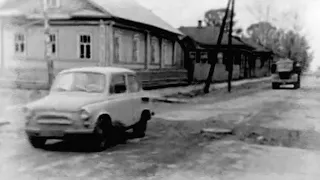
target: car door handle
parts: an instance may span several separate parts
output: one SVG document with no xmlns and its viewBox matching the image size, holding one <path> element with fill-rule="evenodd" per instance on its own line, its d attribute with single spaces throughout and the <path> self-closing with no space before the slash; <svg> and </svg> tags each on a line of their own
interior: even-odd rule
<svg viewBox="0 0 320 180">
<path fill-rule="evenodd" d="M 150 101 L 150 98 L 146 97 L 142 97 L 141 100 L 143 103 L 146 103 Z"/>
</svg>

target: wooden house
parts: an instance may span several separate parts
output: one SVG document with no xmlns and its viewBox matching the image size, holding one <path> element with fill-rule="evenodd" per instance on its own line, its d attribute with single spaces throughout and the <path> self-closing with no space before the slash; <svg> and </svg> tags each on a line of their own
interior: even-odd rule
<svg viewBox="0 0 320 180">
<path fill-rule="evenodd" d="M 129 68 L 137 71 L 145 83 L 160 83 L 163 81 L 178 81 L 186 79 L 186 71 L 184 67 L 183 53 L 179 43 L 179 39 L 181 32 L 173 27 L 144 7 L 133 0 L 8 0 L 0 8 L 0 13 L 1 27 L 0 36 L 1 42 L 0 46 L 2 74 L 4 77 L 17 80 L 33 82 L 47 82 L 47 67 L 44 54 L 45 50 L 44 41 L 45 43 L 44 34 L 43 7 L 46 3 L 48 9 L 47 13 L 50 20 L 50 44 L 49 53 L 54 63 L 54 69 L 55 73 L 67 68 L 89 66 L 112 66 Z"/>
</svg>

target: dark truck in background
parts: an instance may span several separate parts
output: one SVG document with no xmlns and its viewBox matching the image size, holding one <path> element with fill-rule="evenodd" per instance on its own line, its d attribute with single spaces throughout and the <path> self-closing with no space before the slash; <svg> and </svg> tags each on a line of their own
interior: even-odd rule
<svg viewBox="0 0 320 180">
<path fill-rule="evenodd" d="M 272 88 L 275 89 L 279 89 L 281 85 L 293 84 L 294 89 L 299 89 L 301 85 L 300 78 L 301 80 L 301 66 L 299 62 L 296 62 L 287 58 L 280 58 L 276 63 L 272 64 L 271 70 L 272 74 Z"/>
</svg>

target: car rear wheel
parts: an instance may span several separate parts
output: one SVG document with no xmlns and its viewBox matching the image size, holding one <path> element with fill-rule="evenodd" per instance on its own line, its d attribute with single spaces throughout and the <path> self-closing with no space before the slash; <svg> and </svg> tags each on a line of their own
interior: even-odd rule
<svg viewBox="0 0 320 180">
<path fill-rule="evenodd" d="M 277 83 L 272 83 L 272 89 L 279 89 L 280 85 Z"/>
<path fill-rule="evenodd" d="M 299 89 L 300 87 L 300 82 L 298 82 L 294 84 L 294 89 Z"/>
<path fill-rule="evenodd" d="M 94 130 L 94 141 L 93 139 L 94 145 L 94 149 L 98 151 L 102 151 L 111 146 L 113 142 L 112 138 L 112 134 L 114 134 L 114 129 L 111 123 L 111 119 L 108 117 L 102 117 L 104 116 L 100 117 L 99 118 L 96 125 L 96 126 Z"/>
<path fill-rule="evenodd" d="M 28 139 L 31 145 L 35 148 L 43 148 L 45 146 L 46 140 L 46 139 L 38 137 L 29 136 Z"/>
<path fill-rule="evenodd" d="M 147 127 L 147 122 L 150 120 L 151 116 L 150 112 L 148 111 L 144 111 L 141 115 L 139 122 L 137 123 L 133 129 L 133 133 L 137 136 L 140 137 L 144 137 L 145 135 L 145 134 Z"/>
</svg>

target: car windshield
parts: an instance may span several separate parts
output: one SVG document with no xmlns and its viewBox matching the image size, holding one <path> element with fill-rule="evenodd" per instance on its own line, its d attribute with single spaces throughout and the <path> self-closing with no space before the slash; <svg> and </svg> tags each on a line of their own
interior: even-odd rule
<svg viewBox="0 0 320 180">
<path fill-rule="evenodd" d="M 55 80 L 52 86 L 51 91 L 69 91 L 67 92 L 79 91 L 91 93 L 99 93 L 104 92 L 105 88 L 106 79 L 105 75 L 100 73 L 84 72 L 72 72 L 70 73 L 66 73 L 58 75 Z"/>
</svg>

